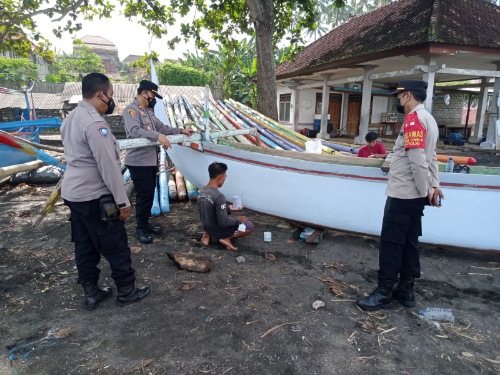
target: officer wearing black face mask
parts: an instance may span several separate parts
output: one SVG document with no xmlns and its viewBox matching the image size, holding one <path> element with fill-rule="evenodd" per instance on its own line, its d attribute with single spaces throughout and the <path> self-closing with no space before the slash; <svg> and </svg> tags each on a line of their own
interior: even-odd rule
<svg viewBox="0 0 500 375">
<path fill-rule="evenodd" d="M 379 254 L 378 286 L 370 295 L 357 299 L 357 305 L 362 309 L 370 311 L 390 307 L 394 299 L 406 307 L 414 307 L 416 303 L 413 291 L 415 279 L 420 277 L 419 244 L 418 240 L 422 233 L 422 218 L 425 205 L 439 207 L 444 196 L 439 186 L 438 168 L 436 154 L 436 145 L 438 138 L 438 129 L 435 119 L 425 108 L 423 104 L 426 98 L 427 83 L 419 80 L 400 81 L 396 90 L 392 93 L 396 98 L 396 106 L 399 113 L 405 114 L 405 119 L 393 150 L 388 186 L 386 192 L 387 196 L 380 239 Z"/>
<path fill-rule="evenodd" d="M 131 264 L 131 253 L 128 244 L 124 221 L 130 215 L 131 206 L 126 194 L 121 173 L 120 152 L 116 140 L 102 115 L 112 113 L 114 109 L 113 86 L 107 77 L 100 73 L 92 73 L 82 78 L 82 100 L 78 105 L 64 120 L 61 127 L 61 135 L 64 146 L 64 154 L 67 166 L 62 184 L 61 194 L 71 213 L 71 236 L 75 246 L 75 259 L 78 272 L 78 283 L 82 284 L 85 293 L 84 306 L 86 310 L 94 310 L 98 304 L 112 296 L 111 288 L 100 288 L 98 284 L 100 269 L 97 267 L 102 256 L 109 262 L 113 278 L 118 290 L 117 303 L 120 307 L 140 300 L 149 294 L 149 288 L 135 288 L 135 272 Z"/>
<path fill-rule="evenodd" d="M 153 146 L 126 150 L 125 163 L 129 169 L 136 193 L 136 237 L 141 243 L 148 244 L 153 242 L 151 234 L 160 234 L 161 227 L 153 225 L 149 222 L 154 196 L 158 159 L 157 146 Z M 163 99 L 158 93 L 158 86 L 150 81 L 144 80 L 140 82 L 136 97 L 131 104 L 126 107 L 123 113 L 124 125 L 128 138 L 146 138 L 152 141 L 157 141 L 166 149 L 170 147 L 170 142 L 165 135 L 182 134 L 190 135 L 194 132 L 189 129 L 171 128 L 162 123 L 154 114 L 154 107 L 156 103 L 156 98 Z"/>
</svg>

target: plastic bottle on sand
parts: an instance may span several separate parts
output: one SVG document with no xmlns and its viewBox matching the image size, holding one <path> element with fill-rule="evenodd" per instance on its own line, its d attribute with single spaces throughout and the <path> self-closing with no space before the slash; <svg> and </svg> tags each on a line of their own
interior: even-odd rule
<svg viewBox="0 0 500 375">
<path fill-rule="evenodd" d="M 420 309 L 418 314 L 422 319 L 426 320 L 441 321 L 454 323 L 454 316 L 451 309 L 435 308 L 434 307 L 430 308 Z"/>
</svg>

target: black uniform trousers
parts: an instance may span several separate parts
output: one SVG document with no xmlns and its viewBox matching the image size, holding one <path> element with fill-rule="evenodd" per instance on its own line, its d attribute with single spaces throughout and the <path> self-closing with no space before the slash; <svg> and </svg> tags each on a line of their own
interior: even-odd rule
<svg viewBox="0 0 500 375">
<path fill-rule="evenodd" d="M 379 251 L 379 271 L 378 273 L 379 281 L 392 281 L 397 282 L 399 273 L 400 278 L 411 277 L 420 277 L 419 243 L 418 240 L 422 233 L 421 226 L 421 221 L 427 198 L 405 199 L 400 199 L 391 197 L 387 197 L 384 213 Z"/>
<path fill-rule="evenodd" d="M 99 199 L 83 202 L 72 202 L 64 200 L 65 204 L 70 208 L 71 214 L 71 218 L 72 240 L 75 244 L 75 257 L 78 274 L 78 283 L 89 282 L 97 282 L 99 278 L 100 270 L 97 266 L 101 260 L 101 255 L 109 262 L 112 273 L 111 276 L 117 286 L 127 286 L 135 281 L 135 271 L 132 267 L 131 262 L 131 251 L 128 245 L 127 236 L 124 221 L 118 220 L 111 222 L 102 221 L 100 212 Z"/>
<path fill-rule="evenodd" d="M 137 228 L 147 230 L 149 218 L 151 215 L 151 210 L 153 203 L 157 177 L 156 178 L 157 166 L 127 166 L 130 172 L 134 184 L 134 188 L 136 192 L 136 204 L 135 209 L 137 224 Z"/>
</svg>

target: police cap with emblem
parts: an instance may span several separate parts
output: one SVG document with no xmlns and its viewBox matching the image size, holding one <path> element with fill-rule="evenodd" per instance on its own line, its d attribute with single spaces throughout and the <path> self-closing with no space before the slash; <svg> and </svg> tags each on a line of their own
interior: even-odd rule
<svg viewBox="0 0 500 375">
<path fill-rule="evenodd" d="M 152 92 L 157 98 L 162 99 L 164 98 L 162 96 L 158 94 L 158 85 L 150 81 L 146 80 L 142 80 L 139 85 L 139 90 L 147 90 Z"/>
<path fill-rule="evenodd" d="M 425 81 L 417 80 L 407 80 L 405 81 L 400 81 L 395 91 L 391 92 L 391 95 L 395 96 L 400 93 L 405 91 L 425 93 L 427 88 L 427 84 Z"/>
</svg>

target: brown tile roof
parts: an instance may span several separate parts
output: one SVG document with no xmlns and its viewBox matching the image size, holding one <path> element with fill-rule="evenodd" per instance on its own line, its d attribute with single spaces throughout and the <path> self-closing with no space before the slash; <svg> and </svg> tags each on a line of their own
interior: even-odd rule
<svg viewBox="0 0 500 375">
<path fill-rule="evenodd" d="M 338 27 L 306 47 L 299 53 L 293 61 L 282 63 L 276 67 L 276 74 L 278 79 L 300 74 L 307 69 L 316 67 L 321 70 L 321 65 L 346 62 L 351 59 L 387 52 L 391 56 L 391 49 L 397 55 L 396 51 L 403 48 L 416 47 L 433 43 L 455 44 L 465 46 L 500 49 L 500 14 L 500 7 L 485 0 L 399 0 L 360 16 Z"/>
</svg>

